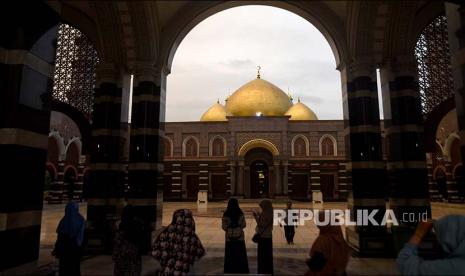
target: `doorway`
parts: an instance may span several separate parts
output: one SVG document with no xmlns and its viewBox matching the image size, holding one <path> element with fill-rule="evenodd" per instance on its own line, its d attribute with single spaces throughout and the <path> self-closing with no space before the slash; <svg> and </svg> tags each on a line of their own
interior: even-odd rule
<svg viewBox="0 0 465 276">
<path fill-rule="evenodd" d="M 333 174 L 320 174 L 321 191 L 323 195 L 323 199 L 324 201 L 333 200 L 334 198 L 335 179 L 335 175 Z"/>
<path fill-rule="evenodd" d="M 250 167 L 250 184 L 251 198 L 262 198 L 269 197 L 269 171 L 267 163 L 259 160 L 252 163 Z"/>
<path fill-rule="evenodd" d="M 187 174 L 186 177 L 186 198 L 189 200 L 197 200 L 199 188 L 199 175 L 197 174 Z"/>
</svg>

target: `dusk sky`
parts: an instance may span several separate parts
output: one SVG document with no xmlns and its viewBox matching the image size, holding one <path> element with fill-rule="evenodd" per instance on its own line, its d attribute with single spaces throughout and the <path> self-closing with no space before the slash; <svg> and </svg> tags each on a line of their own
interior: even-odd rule
<svg viewBox="0 0 465 276">
<path fill-rule="evenodd" d="M 242 85 L 256 77 L 256 66 L 260 65 L 262 78 L 273 83 L 286 92 L 290 91 L 296 102 L 298 97 L 306 104 L 313 109 L 320 119 L 342 119 L 342 105 L 340 75 L 336 68 L 334 56 L 325 38 L 312 24 L 297 15 L 282 9 L 264 6 L 244 6 L 226 10 L 210 17 L 198 24 L 183 40 L 176 52 L 167 85 L 167 114 L 166 121 L 197 121 L 206 110 L 219 99 L 224 105 L 224 99 Z"/>
</svg>

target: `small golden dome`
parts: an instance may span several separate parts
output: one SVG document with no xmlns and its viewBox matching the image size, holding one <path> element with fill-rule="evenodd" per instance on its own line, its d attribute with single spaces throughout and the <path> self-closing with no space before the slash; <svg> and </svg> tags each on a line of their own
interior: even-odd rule
<svg viewBox="0 0 465 276">
<path fill-rule="evenodd" d="M 256 116 L 258 113 L 265 116 L 282 116 L 292 105 L 288 96 L 281 89 L 269 82 L 260 78 L 258 74 L 257 78 L 247 83 L 234 92 L 228 99 L 226 106 L 227 112 L 233 116 Z"/>
<path fill-rule="evenodd" d="M 293 105 L 293 106 L 289 108 L 285 114 L 286 115 L 291 116 L 290 120 L 318 120 L 318 118 L 314 112 L 307 106 L 305 104 L 301 103 L 299 98 L 299 102 Z"/>
<path fill-rule="evenodd" d="M 227 113 L 224 105 L 220 104 L 218 100 L 214 105 L 213 105 L 204 113 L 200 119 L 200 121 L 227 121 Z"/>
</svg>

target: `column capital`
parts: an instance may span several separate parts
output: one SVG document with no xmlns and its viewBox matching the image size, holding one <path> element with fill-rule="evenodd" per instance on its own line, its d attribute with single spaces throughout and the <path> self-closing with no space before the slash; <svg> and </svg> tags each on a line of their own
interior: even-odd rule
<svg viewBox="0 0 465 276">
<path fill-rule="evenodd" d="M 134 81 L 134 86 L 137 86 L 139 82 L 148 81 L 148 82 L 152 82 L 158 85 L 160 84 L 161 71 L 159 67 L 157 66 L 155 62 L 145 61 L 140 61 L 142 62 L 138 62 L 134 63 L 133 67 Z"/>
<path fill-rule="evenodd" d="M 375 75 L 376 65 L 374 59 L 365 57 L 357 57 L 357 58 L 353 60 L 347 65 L 348 73 L 355 77 L 364 76 L 371 76 Z"/>
</svg>

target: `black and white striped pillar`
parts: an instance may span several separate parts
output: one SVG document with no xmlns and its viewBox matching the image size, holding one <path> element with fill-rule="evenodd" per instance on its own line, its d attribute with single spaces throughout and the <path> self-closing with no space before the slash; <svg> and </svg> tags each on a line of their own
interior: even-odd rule
<svg viewBox="0 0 465 276">
<path fill-rule="evenodd" d="M 347 171 L 348 181 L 351 181 L 351 190 L 348 196 L 348 206 L 351 211 L 351 220 L 358 220 L 359 214 L 376 212 L 375 220 L 380 223 L 385 212 L 386 188 L 386 175 L 385 164 L 382 159 L 381 135 L 377 88 L 374 64 L 370 59 L 359 59 L 341 69 L 344 117 L 344 126 L 347 160 Z M 347 228 L 347 240 L 350 246 L 364 256 L 384 255 L 386 246 L 386 227 L 371 224 L 357 227 L 351 226 Z"/>
<path fill-rule="evenodd" d="M 151 231 L 160 227 L 161 223 L 164 179 L 163 174 L 164 141 L 165 99 L 166 75 L 162 72 L 157 71 L 149 65 L 144 65 L 144 67 L 137 67 L 134 79 L 134 85 L 132 101 L 132 110 L 130 140 L 129 169 L 129 184 L 130 188 L 128 196 L 128 203 L 134 206 L 139 217 L 145 222 L 147 231 L 145 237 L 147 246 L 146 250 L 150 249 L 151 241 Z"/>
<path fill-rule="evenodd" d="M 384 122 L 388 152 L 387 153 L 387 161 L 389 196 L 389 206 L 394 212 L 400 224 L 416 226 L 418 219 L 412 220 L 412 217 L 419 218 L 422 213 L 426 217 L 431 217 L 431 213 L 429 194 L 428 175 L 424 145 L 424 130 L 420 94 L 417 79 L 416 63 L 413 56 L 398 56 L 380 68 L 383 98 Z"/>
<path fill-rule="evenodd" d="M 92 141 L 90 159 L 90 170 L 86 193 L 88 202 L 87 211 L 88 226 L 87 231 L 89 251 L 104 251 L 109 252 L 112 248 L 114 233 L 119 216 L 124 205 L 124 186 L 125 168 L 123 160 L 124 152 L 124 145 L 126 141 L 126 131 L 121 124 L 122 102 L 122 84 L 119 70 L 113 64 L 101 62 L 97 70 L 97 84 L 95 89 L 92 128 Z"/>
<path fill-rule="evenodd" d="M 3 178 L 0 191 L 0 275 L 24 274 L 28 275 L 37 274 L 37 261 L 39 254 L 43 197 L 50 119 L 50 109 L 57 29 L 59 17 L 48 5 L 41 1 L 33 1 L 25 8 L 24 3 L 16 2 L 5 2 L 1 10 L 5 11 L 2 15 L 0 50 L 0 157 L 0 172 Z"/>
</svg>

